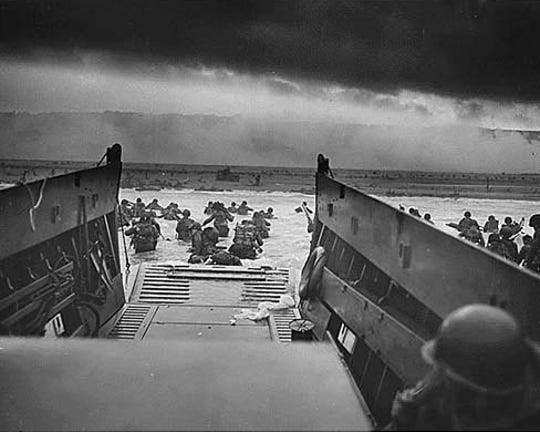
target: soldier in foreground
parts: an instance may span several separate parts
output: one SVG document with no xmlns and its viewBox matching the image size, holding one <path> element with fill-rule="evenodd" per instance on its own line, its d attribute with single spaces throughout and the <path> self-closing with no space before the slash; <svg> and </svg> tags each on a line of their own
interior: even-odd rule
<svg viewBox="0 0 540 432">
<path fill-rule="evenodd" d="M 153 222 L 151 216 L 144 214 L 141 219 L 130 228 L 125 231 L 125 235 L 132 236 L 132 242 L 135 248 L 135 253 L 155 250 L 160 233 Z"/>
<path fill-rule="evenodd" d="M 538 373 L 539 369 L 538 348 L 524 336 L 517 321 L 504 310 L 483 304 L 474 304 L 460 308 L 449 315 L 443 322 L 435 339 L 428 342 L 422 347 L 422 357 L 432 368 L 429 374 L 414 387 L 397 394 L 392 407 L 392 421 L 384 430 L 522 430 L 539 428 L 540 407 L 538 397 L 532 389 L 538 386 Z"/>
<path fill-rule="evenodd" d="M 235 235 L 233 239 L 233 243 L 229 249 L 230 253 L 242 259 L 257 259 L 257 254 L 262 251 L 261 247 L 263 243 L 254 224 L 246 220 L 235 228 Z"/>
</svg>

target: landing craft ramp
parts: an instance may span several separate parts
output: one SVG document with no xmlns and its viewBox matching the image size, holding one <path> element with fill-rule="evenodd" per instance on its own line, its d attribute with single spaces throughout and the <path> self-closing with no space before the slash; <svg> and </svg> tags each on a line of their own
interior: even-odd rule
<svg viewBox="0 0 540 432">
<path fill-rule="evenodd" d="M 256 309 L 258 304 L 263 301 L 278 302 L 281 295 L 290 294 L 288 269 L 264 267 L 235 267 L 177 264 L 154 262 L 148 262 L 140 265 L 128 289 L 130 293 L 128 302 L 123 309 L 102 331 L 102 336 L 123 340 L 171 339 L 188 340 L 211 340 L 268 341 L 291 342 L 289 322 L 300 317 L 298 310 L 294 308 L 270 311 L 270 318 L 259 321 L 244 319 L 233 320 L 234 315 L 240 314 L 243 309 Z"/>
</svg>

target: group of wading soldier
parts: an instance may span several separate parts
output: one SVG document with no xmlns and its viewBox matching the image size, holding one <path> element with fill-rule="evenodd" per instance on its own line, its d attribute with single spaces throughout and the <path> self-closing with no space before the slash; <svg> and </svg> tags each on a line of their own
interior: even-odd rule
<svg viewBox="0 0 540 432">
<path fill-rule="evenodd" d="M 481 228 L 476 220 L 472 218 L 471 213 L 467 211 L 464 215 L 463 219 L 454 227 L 460 231 L 459 236 L 479 245 L 484 246 L 492 252 L 533 271 L 540 272 L 540 214 L 532 215 L 529 221 L 529 226 L 534 229 L 534 233 L 532 237 L 528 235 L 523 236 L 523 245 L 519 251 L 518 246 L 515 241 L 515 238 L 520 235 L 525 222 L 523 217 L 519 223 L 513 221 L 511 217 L 506 217 L 503 224 L 499 229 L 499 221 L 492 215 L 490 215 L 482 228 Z M 489 234 L 486 246 L 481 231 L 483 229 L 485 233 Z"/>
<path fill-rule="evenodd" d="M 233 244 L 227 250 L 217 245 L 220 238 L 228 237 L 230 230 L 228 224 L 234 220 L 233 214 L 246 215 L 253 210 L 244 200 L 239 207 L 233 201 L 227 209 L 222 202 L 209 202 L 204 211 L 207 216 L 202 225 L 195 222 L 188 226 L 192 243 L 192 254 L 189 259 L 189 263 L 201 263 L 225 265 L 241 265 L 240 259 L 255 259 L 262 250 L 263 238 L 268 238 L 270 224 L 266 219 L 274 218 L 273 209 L 269 208 L 267 212 L 261 211 L 255 211 L 250 219 L 245 219 L 234 228 Z M 203 228 L 211 222 L 214 222 L 212 227 Z"/>
<path fill-rule="evenodd" d="M 161 233 L 161 229 L 155 218 L 160 218 L 177 221 L 176 234 L 178 239 L 192 244 L 189 262 L 196 263 L 203 262 L 227 265 L 241 265 L 239 259 L 255 259 L 262 250 L 263 240 L 269 237 L 270 223 L 267 219 L 275 218 L 272 207 L 264 211 L 254 211 L 245 200 L 238 207 L 233 201 L 228 209 L 222 202 L 209 202 L 203 213 L 208 216 L 201 224 L 191 218 L 191 213 L 189 209 L 180 210 L 178 204 L 172 202 L 166 207 L 162 207 L 156 198 L 146 206 L 140 197 L 134 203 L 124 199 L 119 206 L 119 225 L 132 226 L 125 233 L 132 236 L 132 240 L 140 243 L 143 239 L 147 244 L 152 244 L 153 248 L 146 246 L 143 250 L 153 250 Z M 229 223 L 234 220 L 234 213 L 243 216 L 253 212 L 252 218 L 244 220 L 236 226 L 232 245 L 227 252 L 216 245 L 220 238 L 229 237 Z M 155 212 L 162 212 L 158 216 Z M 207 226 L 212 222 L 214 226 Z"/>
</svg>

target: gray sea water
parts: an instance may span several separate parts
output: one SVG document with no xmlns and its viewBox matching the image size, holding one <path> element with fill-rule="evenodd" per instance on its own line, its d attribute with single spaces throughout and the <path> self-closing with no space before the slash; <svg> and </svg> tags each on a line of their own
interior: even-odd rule
<svg viewBox="0 0 540 432">
<path fill-rule="evenodd" d="M 307 223 L 305 215 L 294 211 L 303 201 L 307 202 L 310 208 L 314 208 L 314 196 L 297 193 L 239 191 L 225 192 L 213 192 L 186 190 L 177 190 L 145 191 L 139 192 L 132 189 L 121 189 L 120 199 L 124 198 L 133 201 L 139 196 L 147 204 L 155 197 L 163 207 L 172 202 L 178 202 L 180 209 L 189 208 L 195 220 L 202 222 L 205 218 L 203 211 L 208 201 L 222 201 L 228 206 L 233 200 L 238 204 L 245 199 L 251 207 L 257 210 L 273 207 L 277 219 L 271 220 L 270 238 L 264 241 L 263 252 L 257 260 L 244 262 L 251 265 L 268 265 L 291 268 L 291 284 L 297 284 L 300 271 L 309 251 L 310 236 L 307 232 Z M 447 226 L 447 223 L 459 221 L 465 211 L 469 210 L 482 226 L 489 215 L 493 214 L 502 223 L 505 216 L 511 216 L 515 221 L 524 217 L 528 220 L 533 213 L 540 213 L 540 202 L 534 201 L 485 199 L 421 197 L 375 197 L 395 207 L 401 204 L 407 208 L 412 207 L 418 208 L 422 214 L 430 212 L 436 228 L 444 231 L 451 235 L 457 236 L 457 231 Z M 187 261 L 189 244 L 175 239 L 176 222 L 159 219 L 164 238 L 159 241 L 156 251 L 139 254 L 135 254 L 127 239 L 128 244 L 127 255 L 132 265 L 145 261 Z M 245 217 L 235 215 L 235 221 L 230 224 L 231 229 Z M 229 245 L 233 234 L 232 229 L 229 238 L 221 241 L 221 245 Z M 532 229 L 526 226 L 522 232 L 532 234 Z M 521 246 L 521 241 L 518 237 L 517 241 Z"/>
</svg>

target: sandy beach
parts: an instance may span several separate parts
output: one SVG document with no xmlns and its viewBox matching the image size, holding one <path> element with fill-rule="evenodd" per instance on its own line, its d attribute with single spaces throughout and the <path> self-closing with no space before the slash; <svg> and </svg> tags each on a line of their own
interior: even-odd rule
<svg viewBox="0 0 540 432">
<path fill-rule="evenodd" d="M 341 180 L 370 194 L 393 197 L 422 196 L 461 198 L 506 199 L 519 200 L 540 200 L 540 174 L 474 173 L 397 171 L 335 169 L 333 174 Z M 314 195 L 315 185 L 314 176 L 316 168 L 296 168 L 243 166 L 148 164 L 125 163 L 121 183 L 122 188 L 138 188 L 142 190 L 177 189 L 192 189 L 200 191 L 230 191 L 234 190 L 294 192 Z M 0 182 L 7 183 L 28 182 L 47 176 L 63 174 L 75 170 L 92 166 L 94 164 L 85 162 L 9 160 L 0 160 Z M 228 167 L 228 172 L 222 171 Z"/>
</svg>

